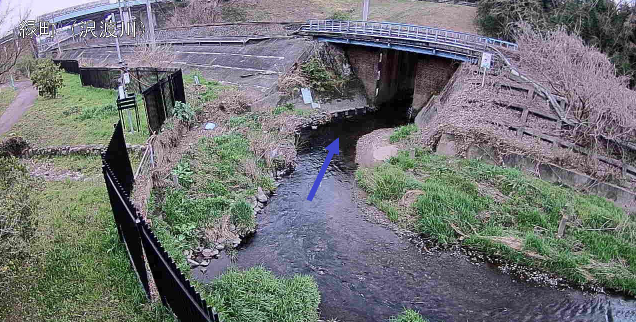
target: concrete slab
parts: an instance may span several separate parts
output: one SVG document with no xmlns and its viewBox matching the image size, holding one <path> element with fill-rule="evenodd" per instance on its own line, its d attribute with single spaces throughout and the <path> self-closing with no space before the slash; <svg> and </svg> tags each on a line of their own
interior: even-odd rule
<svg viewBox="0 0 636 322">
<path fill-rule="evenodd" d="M 266 94 L 276 89 L 278 78 L 285 73 L 304 55 L 312 48 L 313 43 L 303 38 L 284 38 L 280 39 L 272 39 L 240 45 L 176 45 L 171 47 L 176 54 L 176 59 L 165 64 L 182 68 L 186 72 L 197 69 L 208 79 L 247 88 L 258 93 Z M 112 47 L 104 47 L 102 48 L 72 49 L 64 51 L 60 59 L 77 59 L 78 57 L 87 58 L 115 66 L 118 61 L 116 49 Z M 121 52 L 125 59 L 132 56 L 134 53 L 131 47 L 124 47 Z"/>
</svg>

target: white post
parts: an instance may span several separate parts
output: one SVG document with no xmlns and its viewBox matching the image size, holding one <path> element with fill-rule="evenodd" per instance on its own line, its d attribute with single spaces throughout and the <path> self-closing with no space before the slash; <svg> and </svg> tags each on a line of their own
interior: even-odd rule
<svg viewBox="0 0 636 322">
<path fill-rule="evenodd" d="M 363 5 L 362 20 L 364 21 L 368 21 L 369 9 L 369 4 L 370 0 L 363 0 Z"/>
<path fill-rule="evenodd" d="M 150 3 L 150 0 L 146 0 L 146 5 L 148 22 L 149 24 L 148 28 L 150 32 L 150 39 L 151 45 L 154 49 L 156 45 L 155 40 L 154 27 L 154 23 L 152 15 L 152 11 Z"/>
</svg>

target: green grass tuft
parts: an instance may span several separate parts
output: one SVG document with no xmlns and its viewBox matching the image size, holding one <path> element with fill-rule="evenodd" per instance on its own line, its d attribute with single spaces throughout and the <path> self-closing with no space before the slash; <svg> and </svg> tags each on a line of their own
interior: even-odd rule
<svg viewBox="0 0 636 322">
<path fill-rule="evenodd" d="M 400 141 L 408 137 L 414 133 L 418 132 L 418 127 L 414 124 L 410 124 L 408 125 L 402 126 L 395 129 L 394 134 L 393 132 L 389 138 L 389 139 L 391 143 L 395 143 Z"/>
<path fill-rule="evenodd" d="M 318 320 L 317 308 L 320 302 L 320 295 L 316 284 L 312 277 L 303 275 L 296 275 L 291 278 L 276 278 L 272 273 L 261 267 L 255 267 L 245 271 L 240 271 L 236 269 L 229 269 L 219 278 L 204 287 L 204 294 L 209 304 L 216 308 L 222 320 L 228 322 L 258 321 L 267 322 L 314 322 Z"/>
<path fill-rule="evenodd" d="M 393 317 L 391 317 L 389 321 L 392 322 L 427 322 L 427 320 L 423 319 L 420 314 L 415 311 L 411 309 L 407 309 L 397 316 Z"/>
</svg>

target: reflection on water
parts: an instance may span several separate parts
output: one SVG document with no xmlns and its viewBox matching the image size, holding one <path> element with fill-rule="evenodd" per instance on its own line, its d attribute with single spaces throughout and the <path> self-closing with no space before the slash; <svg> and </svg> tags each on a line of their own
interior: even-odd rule
<svg viewBox="0 0 636 322">
<path fill-rule="evenodd" d="M 407 308 L 413 308 L 433 321 L 636 321 L 636 310 L 634 304 L 600 295 L 591 295 L 572 290 L 559 290 L 522 283 L 484 264 L 476 265 L 457 255 L 449 253 L 422 256 L 416 247 L 382 226 L 365 221 L 354 199 L 355 182 L 353 176 L 356 139 L 375 129 L 394 125 L 378 119 L 367 118 L 354 122 L 342 122 L 313 132 L 299 153 L 297 168 L 291 176 L 285 179 L 258 219 L 258 231 L 249 244 L 239 251 L 237 266 L 245 268 L 261 264 L 278 275 L 308 274 L 314 276 L 322 295 L 321 316 L 325 319 L 335 318 L 339 321 L 383 321 Z M 328 152 L 323 148 L 336 138 L 340 138 L 341 154 L 335 156 L 312 202 L 305 200 Z M 208 280 L 220 272 L 228 263 L 212 262 L 215 267 L 199 278 Z"/>
</svg>

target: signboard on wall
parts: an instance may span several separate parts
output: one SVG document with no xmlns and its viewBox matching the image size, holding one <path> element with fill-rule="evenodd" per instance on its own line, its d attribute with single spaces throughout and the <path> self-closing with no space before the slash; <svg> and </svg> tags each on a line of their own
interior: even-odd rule
<svg viewBox="0 0 636 322">
<path fill-rule="evenodd" d="M 484 52 L 483 54 L 482 52 L 481 63 L 480 67 L 482 68 L 489 69 L 491 66 L 492 59 L 492 55 L 493 54 Z"/>
</svg>

